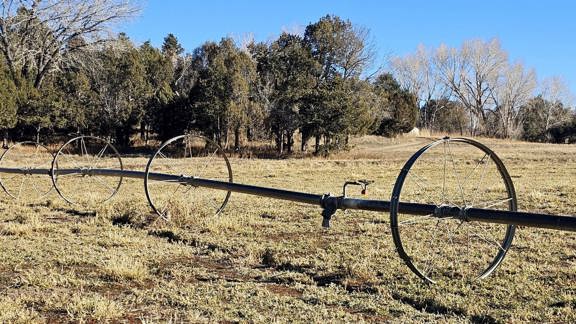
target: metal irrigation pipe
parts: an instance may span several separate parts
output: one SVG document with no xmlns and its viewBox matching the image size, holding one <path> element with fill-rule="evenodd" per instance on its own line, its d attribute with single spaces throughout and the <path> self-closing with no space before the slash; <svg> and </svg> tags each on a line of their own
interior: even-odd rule
<svg viewBox="0 0 576 324">
<path fill-rule="evenodd" d="M 237 183 L 180 175 L 175 175 L 160 173 L 137 171 L 110 169 L 88 168 L 72 168 L 70 169 L 59 169 L 55 171 L 57 175 L 64 175 L 77 174 L 87 176 L 123 177 L 128 178 L 143 179 L 147 176 L 152 180 L 241 193 L 321 206 L 324 210 L 324 226 L 328 227 L 330 218 L 336 210 L 352 209 L 370 211 L 387 212 L 391 210 L 391 201 L 352 198 L 341 196 L 332 196 L 328 194 L 315 194 Z M 465 221 L 474 221 L 534 227 L 570 231 L 576 231 L 576 217 L 559 215 L 478 208 L 462 208 L 454 206 L 439 206 L 431 204 L 399 202 L 398 212 L 415 215 L 434 215 L 434 217 L 443 218 L 449 217 L 461 219 Z M 50 175 L 53 170 L 45 169 L 0 168 L 0 173 L 32 175 Z"/>
<path fill-rule="evenodd" d="M 445 138 L 426 145 L 415 153 L 404 165 L 395 183 L 390 201 L 353 198 L 347 197 L 346 190 L 348 185 L 362 186 L 362 194 L 372 181 L 368 180 L 347 181 L 343 187 L 342 195 L 316 194 L 237 183 L 233 182 L 231 166 L 222 149 L 211 140 L 195 135 L 181 135 L 164 142 L 150 158 L 145 171 L 124 170 L 120 154 L 112 144 L 100 138 L 89 136 L 81 136 L 71 139 L 60 148 L 53 158 L 51 168 L 31 167 L 8 168 L 0 166 L 0 174 L 12 174 L 11 179 L 23 174 L 16 199 L 20 196 L 27 175 L 46 175 L 51 177 L 53 186 L 61 197 L 72 204 L 75 200 L 59 188 L 66 175 L 76 175 L 86 179 L 92 178 L 107 190 L 105 202 L 118 192 L 123 178 L 143 179 L 147 199 L 152 209 L 161 217 L 167 219 L 171 216 L 164 207 L 160 209 L 149 189 L 149 183 L 154 181 L 189 187 L 188 192 L 193 188 L 201 187 L 228 191 L 216 213 L 220 212 L 226 205 L 231 192 L 241 193 L 315 205 L 322 207 L 322 227 L 329 227 L 331 218 L 337 210 L 350 209 L 390 213 L 390 229 L 398 254 L 413 272 L 426 281 L 433 283 L 438 272 L 431 271 L 429 261 L 424 260 L 419 250 L 413 250 L 411 244 L 415 239 L 412 235 L 415 230 L 423 232 L 421 228 L 407 227 L 418 221 L 400 221 L 399 215 L 414 215 L 417 220 L 433 219 L 436 228 L 424 229 L 424 233 L 433 232 L 435 237 L 437 233 L 446 230 L 450 236 L 445 243 L 456 249 L 465 244 L 469 249 L 471 233 L 467 231 L 463 241 L 453 240 L 449 229 L 438 226 L 444 220 L 457 220 L 455 232 L 464 224 L 478 222 L 498 224 L 506 224 L 505 229 L 498 227 L 503 237 L 490 240 L 485 237 L 487 232 L 472 233 L 476 237 L 498 249 L 484 257 L 492 257 L 492 261 L 482 267 L 476 278 L 481 279 L 489 275 L 501 263 L 512 243 L 516 225 L 576 232 L 576 216 L 555 215 L 517 211 L 516 193 L 510 176 L 503 163 L 493 151 L 476 141 L 464 138 Z M 435 162 L 443 165 L 442 170 L 432 169 L 443 174 L 442 187 L 434 189 L 443 196 L 438 204 L 402 201 L 402 193 L 405 183 L 422 181 L 415 165 L 427 165 L 427 160 L 421 159 L 424 155 L 436 158 Z M 501 186 L 497 194 L 505 193 L 506 197 L 495 200 L 504 210 L 490 209 L 495 206 L 493 199 L 485 208 L 477 208 L 474 198 L 467 203 L 462 185 L 475 170 L 484 169 L 474 192 L 476 195 L 489 163 L 495 167 L 497 178 Z M 199 153 L 209 157 L 203 168 L 194 171 L 195 176 L 153 172 L 153 164 L 162 167 L 163 161 L 191 157 Z M 461 181 L 455 165 L 453 150 L 458 148 L 453 145 L 474 149 L 482 155 L 473 160 L 474 169 Z M 200 176 L 216 154 L 224 160 L 226 180 L 218 180 Z M 454 175 L 459 179 L 452 189 L 461 195 L 463 204 L 459 205 L 446 198 L 448 156 L 452 165 Z M 103 157 L 117 164 L 117 168 L 99 168 L 96 163 Z M 430 252 L 438 254 L 437 247 L 429 241 L 423 242 L 416 236 L 416 244 L 420 243 Z M 206 146 L 193 154 L 192 144 L 196 140 L 203 140 Z M 71 162 L 66 160 L 67 155 L 78 156 L 81 160 L 71 163 L 73 168 L 59 168 Z M 428 202 L 432 201 L 423 190 L 414 198 Z M 112 184 L 103 183 L 99 176 L 119 178 Z M 0 158 L 0 164 L 4 160 L 9 148 Z M 171 158 L 167 156 L 177 151 L 181 153 Z M 438 154 L 443 151 L 444 160 L 438 158 Z M 1 180 L 1 187 L 10 194 Z M 173 173 L 181 173 L 173 169 Z M 88 194 L 94 193 L 88 189 Z"/>
</svg>

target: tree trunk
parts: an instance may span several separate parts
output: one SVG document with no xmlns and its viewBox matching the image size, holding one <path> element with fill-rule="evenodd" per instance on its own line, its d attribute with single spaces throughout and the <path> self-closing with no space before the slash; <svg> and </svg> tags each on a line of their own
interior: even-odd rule
<svg viewBox="0 0 576 324">
<path fill-rule="evenodd" d="M 249 142 L 253 141 L 253 132 L 251 127 L 249 125 L 247 128 L 246 126 L 246 131 L 247 141 Z"/>
<path fill-rule="evenodd" d="M 470 113 L 470 136 L 474 138 L 475 132 L 476 125 L 474 123 L 474 115 L 471 111 Z"/>
<path fill-rule="evenodd" d="M 140 124 L 140 139 L 142 140 L 146 140 L 146 124 L 143 120 Z"/>
<path fill-rule="evenodd" d="M 221 147 L 222 147 L 222 134 L 220 124 L 220 117 L 218 117 L 217 120 L 216 136 L 218 145 Z"/>
<path fill-rule="evenodd" d="M 146 125 L 145 136 L 145 145 L 148 146 L 149 142 L 150 130 L 150 126 L 148 125 Z"/>
<path fill-rule="evenodd" d="M 8 131 L 6 128 L 3 133 L 3 148 L 6 149 L 8 148 Z"/>
<path fill-rule="evenodd" d="M 42 127 L 38 126 L 37 128 L 36 126 L 36 143 L 40 143 L 40 134 Z"/>
<path fill-rule="evenodd" d="M 287 150 L 289 154 L 292 153 L 293 149 L 293 142 L 294 144 L 293 136 L 293 132 L 289 131 L 286 131 L 287 143 Z"/>
<path fill-rule="evenodd" d="M 303 133 L 301 135 L 301 152 L 306 152 L 307 150 L 307 140 L 308 140 L 307 136 Z"/>
<path fill-rule="evenodd" d="M 129 147 L 130 130 L 130 126 L 120 126 L 116 128 L 116 139 L 118 143 L 118 147 L 125 148 Z"/>
<path fill-rule="evenodd" d="M 319 153 L 320 145 L 321 136 L 318 134 L 316 135 L 315 136 L 315 152 L 316 154 Z"/>
<path fill-rule="evenodd" d="M 224 135 L 223 133 L 224 139 L 224 149 L 228 149 L 229 144 L 228 133 L 228 127 L 224 128 Z"/>
<path fill-rule="evenodd" d="M 240 150 L 240 139 L 241 131 L 240 133 L 240 128 L 239 126 L 235 128 L 234 133 L 234 149 L 236 152 Z"/>
</svg>

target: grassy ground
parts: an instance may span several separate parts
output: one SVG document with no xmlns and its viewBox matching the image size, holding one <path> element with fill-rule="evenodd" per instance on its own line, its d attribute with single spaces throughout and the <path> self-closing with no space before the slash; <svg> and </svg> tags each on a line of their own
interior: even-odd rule
<svg viewBox="0 0 576 324">
<path fill-rule="evenodd" d="M 195 322 L 215 321 L 296 322 L 384 321 L 399 322 L 576 322 L 576 233 L 521 227 L 503 264 L 487 279 L 479 281 L 453 280 L 433 285 L 425 284 L 408 269 L 396 253 L 389 226 L 389 214 L 357 211 L 338 212 L 329 230 L 322 229 L 319 207 L 233 193 L 225 211 L 217 216 L 210 215 L 211 209 L 182 209 L 181 214 L 174 214 L 170 223 L 157 219 L 150 213 L 141 181 L 128 180 L 114 199 L 105 204 L 90 207 L 66 204 L 53 192 L 42 200 L 13 202 L 5 194 L 0 204 L 0 322 L 90 321 Z M 231 159 L 235 182 L 246 183 L 317 193 L 340 193 L 343 181 L 353 179 L 373 179 L 367 198 L 389 200 L 394 182 L 404 162 L 430 139 L 416 138 L 396 140 L 363 138 L 355 140 L 353 150 L 325 159 L 250 160 Z M 576 146 L 484 140 L 505 162 L 515 184 L 520 210 L 576 215 Z M 126 158 L 124 164 L 125 169 L 144 170 L 146 158 Z M 74 184 L 68 184 L 68 190 L 75 191 Z M 87 190 L 79 185 L 77 192 Z"/>
</svg>

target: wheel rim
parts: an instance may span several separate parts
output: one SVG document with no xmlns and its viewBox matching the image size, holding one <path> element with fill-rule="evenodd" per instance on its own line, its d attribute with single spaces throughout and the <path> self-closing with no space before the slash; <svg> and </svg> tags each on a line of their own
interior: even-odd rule
<svg viewBox="0 0 576 324">
<path fill-rule="evenodd" d="M 504 258 L 512 242 L 515 230 L 513 225 L 492 224 L 467 221 L 455 218 L 437 218 L 432 215 L 418 216 L 404 214 L 399 209 L 399 202 L 414 202 L 457 207 L 464 209 L 472 207 L 515 211 L 517 207 L 516 195 L 510 176 L 500 159 L 487 147 L 473 140 L 462 138 L 446 138 L 425 146 L 411 157 L 404 166 L 396 182 L 391 199 L 391 229 L 395 245 L 400 256 L 412 271 L 427 282 L 433 282 L 457 279 L 471 280 L 484 278 L 494 271 Z"/>
<path fill-rule="evenodd" d="M 54 158 L 52 165 L 52 181 L 59 195 L 67 202 L 73 204 L 85 204 L 89 205 L 102 203 L 107 201 L 116 195 L 120 188 L 123 180 L 122 176 L 108 176 L 89 174 L 89 172 L 73 173 L 63 173 L 63 171 L 72 169 L 79 170 L 102 169 L 113 169 L 123 171 L 123 166 L 120 154 L 116 148 L 110 143 L 102 138 L 91 136 L 79 136 L 68 141 L 59 149 Z"/>
<path fill-rule="evenodd" d="M 14 144 L 5 151 L 0 158 L 0 167 L 5 168 L 13 168 L 23 170 L 50 170 L 54 155 L 46 146 L 32 141 L 26 141 Z M 48 171 L 44 174 L 32 174 L 28 173 L 12 174 L 0 174 L 0 185 L 5 192 L 12 198 L 20 201 L 25 200 L 29 200 L 33 201 L 44 197 L 52 191 L 53 185 L 50 179 Z"/>
<path fill-rule="evenodd" d="M 181 135 L 164 142 L 150 159 L 146 167 L 145 190 L 148 201 L 151 207 L 161 218 L 168 220 L 176 215 L 185 216 L 199 213 L 220 214 L 225 207 L 232 193 L 228 191 L 198 187 L 154 180 L 149 177 L 149 173 L 161 173 L 186 177 L 196 177 L 222 181 L 233 182 L 232 171 L 229 161 L 222 149 L 214 142 L 202 136 L 196 135 Z"/>
</svg>

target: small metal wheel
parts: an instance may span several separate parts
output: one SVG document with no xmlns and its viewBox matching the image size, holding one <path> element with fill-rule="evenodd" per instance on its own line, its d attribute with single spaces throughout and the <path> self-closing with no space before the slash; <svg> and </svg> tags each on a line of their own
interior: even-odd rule
<svg viewBox="0 0 576 324">
<path fill-rule="evenodd" d="M 398 177 L 392 194 L 391 205 L 391 229 L 395 245 L 400 256 L 412 271 L 426 281 L 431 283 L 457 279 L 466 281 L 484 278 L 493 272 L 503 260 L 512 242 L 515 230 L 514 225 L 507 225 L 467 221 L 464 217 L 440 217 L 433 214 L 422 216 L 411 215 L 402 211 L 399 207 L 399 202 L 433 204 L 439 207 L 476 208 L 516 211 L 517 207 L 515 191 L 510 177 L 501 160 L 487 147 L 471 139 L 459 138 L 444 138 L 422 148 L 407 161 Z"/>
<path fill-rule="evenodd" d="M 52 181 L 50 179 L 50 169 L 54 154 L 45 146 L 35 142 L 27 141 L 14 144 L 5 151 L 0 158 L 0 168 L 13 169 L 14 172 L 0 172 L 0 185 L 5 192 L 12 198 L 21 201 L 25 200 L 34 201 L 44 197 L 49 194 L 53 187 Z"/>
<path fill-rule="evenodd" d="M 183 216 L 205 212 L 219 214 L 225 207 L 232 192 L 189 185 L 172 181 L 161 181 L 153 178 L 150 174 L 155 173 L 160 173 L 185 177 L 194 177 L 229 182 L 233 182 L 231 166 L 222 148 L 216 143 L 202 136 L 190 135 L 177 136 L 165 142 L 161 146 L 150 159 L 146 167 L 145 186 L 145 192 L 151 208 L 162 218 L 168 220 L 175 216 Z"/>
<path fill-rule="evenodd" d="M 122 183 L 122 174 L 123 166 L 120 154 L 112 144 L 102 138 L 91 136 L 78 136 L 65 143 L 56 153 L 52 165 L 52 181 L 59 195 L 69 203 L 88 204 L 96 204 L 104 202 L 112 198 L 118 191 Z"/>
</svg>

